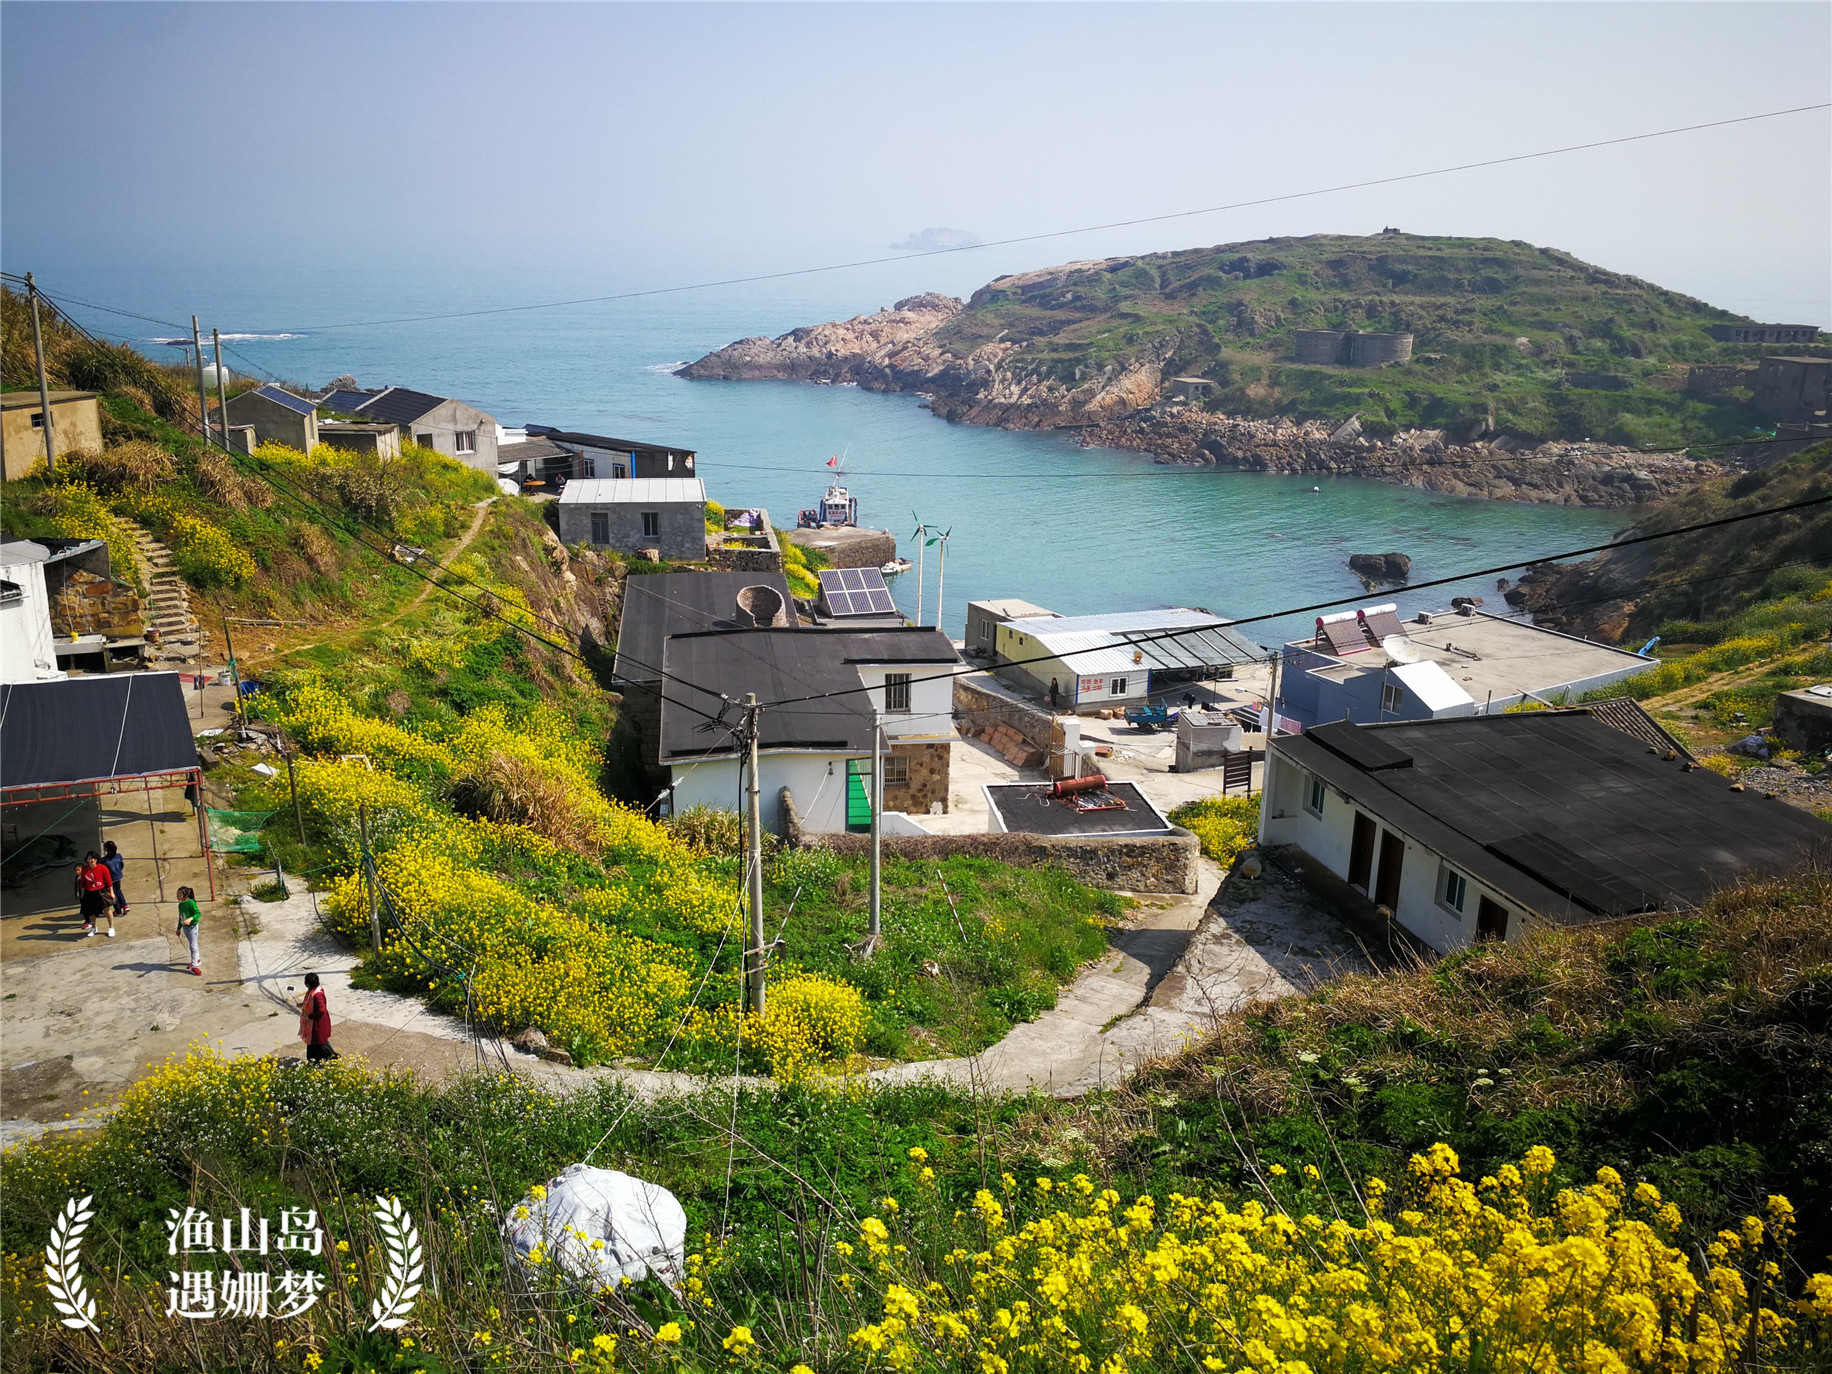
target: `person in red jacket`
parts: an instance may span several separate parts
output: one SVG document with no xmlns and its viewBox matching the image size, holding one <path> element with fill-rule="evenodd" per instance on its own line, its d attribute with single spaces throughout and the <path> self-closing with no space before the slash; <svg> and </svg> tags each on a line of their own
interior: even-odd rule
<svg viewBox="0 0 1832 1374">
<path fill-rule="evenodd" d="M 115 938 L 114 913 L 110 898 L 113 885 L 113 877 L 94 851 L 89 851 L 76 871 L 75 889 L 83 922 L 82 931 L 85 938 L 93 938 L 96 932 L 94 919 L 104 914 L 108 917 L 108 938 Z"/>
<path fill-rule="evenodd" d="M 331 1044 L 332 1023 L 326 996 L 317 973 L 310 972 L 305 975 L 304 982 L 307 990 L 301 1005 L 299 1031 L 301 1040 L 306 1046 L 306 1058 L 310 1061 L 324 1061 L 339 1057 Z"/>
</svg>

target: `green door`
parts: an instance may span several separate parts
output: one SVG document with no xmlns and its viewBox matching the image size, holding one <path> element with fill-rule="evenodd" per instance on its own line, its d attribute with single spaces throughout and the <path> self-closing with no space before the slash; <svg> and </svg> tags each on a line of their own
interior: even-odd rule
<svg viewBox="0 0 1832 1374">
<path fill-rule="evenodd" d="M 847 761 L 847 802 L 846 821 L 848 832 L 870 831 L 872 815 L 869 785 L 871 772 L 870 761 L 863 759 L 855 759 Z"/>
</svg>

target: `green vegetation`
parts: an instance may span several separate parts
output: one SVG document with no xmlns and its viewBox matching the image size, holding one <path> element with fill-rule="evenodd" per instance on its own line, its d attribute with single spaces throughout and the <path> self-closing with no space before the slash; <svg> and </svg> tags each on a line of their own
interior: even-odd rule
<svg viewBox="0 0 1832 1374">
<path fill-rule="evenodd" d="M 1197 835 L 1204 856 L 1227 868 L 1241 852 L 1256 842 L 1259 822 L 1260 798 L 1213 796 L 1182 804 L 1169 814 L 1167 819 Z"/>
<path fill-rule="evenodd" d="M 1459 440 L 1488 429 L 1530 439 L 1595 439 L 1656 448 L 1741 437 L 1759 427 L 1745 391 L 1710 401 L 1682 392 L 1689 364 L 1754 364 L 1763 349 L 1712 341 L 1707 327 L 1742 318 L 1684 296 L 1525 242 L 1385 234 L 1278 239 L 1110 260 L 1015 287 L 984 286 L 934 340 L 960 356 L 996 339 L 1022 347 L 1006 364 L 1071 386 L 1146 354 L 1163 358 L 1162 374 L 1207 376 L 1216 386 L 1208 404 L 1232 414 L 1340 419 L 1359 413 L 1365 430 L 1379 436 L 1407 426 L 1442 428 Z M 1412 332 L 1413 362 L 1382 368 L 1299 366 L 1292 361 L 1296 329 Z M 1572 373 L 1618 378 L 1621 390 L 1587 390 L 1567 380 Z"/>
</svg>

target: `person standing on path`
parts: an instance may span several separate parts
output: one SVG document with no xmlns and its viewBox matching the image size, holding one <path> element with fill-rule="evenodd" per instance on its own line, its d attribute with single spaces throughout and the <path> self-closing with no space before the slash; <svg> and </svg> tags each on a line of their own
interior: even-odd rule
<svg viewBox="0 0 1832 1374">
<path fill-rule="evenodd" d="M 1059 687 L 1056 679 L 1052 677 L 1048 691 L 1048 705 L 1053 711 L 1057 708 L 1059 701 Z"/>
<path fill-rule="evenodd" d="M 83 922 L 82 931 L 85 938 L 94 938 L 96 918 L 106 913 L 108 920 L 108 937 L 115 938 L 114 914 L 110 896 L 112 879 L 108 869 L 104 867 L 95 851 L 89 851 L 76 871 L 76 893 Z"/>
<path fill-rule="evenodd" d="M 187 939 L 189 954 L 189 973 L 202 977 L 199 942 L 199 931 L 201 912 L 193 888 L 181 887 L 177 890 L 178 904 L 178 921 L 177 932 Z"/>
<path fill-rule="evenodd" d="M 128 910 L 128 905 L 125 899 L 122 886 L 125 862 L 114 841 L 107 841 L 104 845 L 103 866 L 108 870 L 111 880 L 113 908 L 113 915 L 125 915 Z"/>
<path fill-rule="evenodd" d="M 306 1059 L 316 1062 L 334 1059 L 340 1057 L 330 1043 L 332 1027 L 326 995 L 320 984 L 319 974 L 309 971 L 303 979 L 307 990 L 301 1005 L 299 1030 L 301 1040 L 306 1046 Z"/>
</svg>

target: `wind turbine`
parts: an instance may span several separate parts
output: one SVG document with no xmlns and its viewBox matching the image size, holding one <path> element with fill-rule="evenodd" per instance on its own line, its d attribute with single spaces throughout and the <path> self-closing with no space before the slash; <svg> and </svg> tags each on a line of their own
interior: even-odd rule
<svg viewBox="0 0 1832 1374">
<path fill-rule="evenodd" d="M 913 511 L 911 517 L 918 522 L 911 538 L 917 542 L 918 552 L 918 602 L 916 612 L 916 623 L 919 627 L 922 623 L 925 555 L 926 544 L 934 541 L 925 539 L 931 528 L 921 521 L 920 516 Z"/>
<path fill-rule="evenodd" d="M 949 529 L 928 541 L 932 543 L 939 541 L 940 547 L 938 552 L 939 562 L 936 619 L 936 628 L 942 629 L 943 614 L 942 610 L 943 592 L 945 584 L 945 558 L 947 542 L 951 534 L 951 526 Z"/>
</svg>

